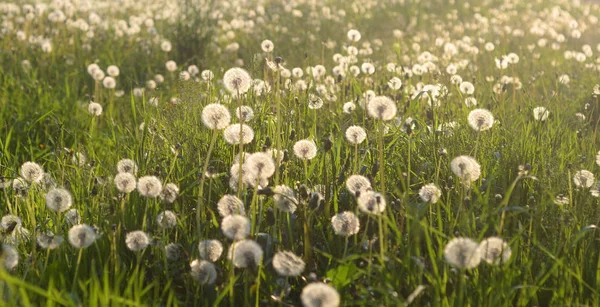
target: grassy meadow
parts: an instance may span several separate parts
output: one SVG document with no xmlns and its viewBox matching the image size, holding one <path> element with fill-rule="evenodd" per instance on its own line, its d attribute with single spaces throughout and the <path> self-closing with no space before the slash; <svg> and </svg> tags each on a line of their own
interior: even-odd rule
<svg viewBox="0 0 600 307">
<path fill-rule="evenodd" d="M 0 306 L 581 306 L 600 306 L 600 147 L 600 5 L 581 1 L 553 0 L 449 0 L 294 0 L 191 0 L 1 1 L 0 17 Z"/>
</svg>

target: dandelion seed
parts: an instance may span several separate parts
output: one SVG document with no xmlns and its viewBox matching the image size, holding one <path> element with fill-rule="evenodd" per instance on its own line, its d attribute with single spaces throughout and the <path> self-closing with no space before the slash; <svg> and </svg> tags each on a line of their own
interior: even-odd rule
<svg viewBox="0 0 600 307">
<path fill-rule="evenodd" d="M 135 176 L 133 174 L 126 172 L 125 172 L 117 174 L 114 178 L 114 183 L 117 188 L 118 191 L 122 193 L 129 193 L 136 189 L 137 184 Z"/>
<path fill-rule="evenodd" d="M 310 160 L 316 157 L 317 152 L 317 148 L 315 143 L 311 140 L 304 139 L 296 142 L 293 147 L 294 153 L 298 158 L 305 160 Z"/>
<path fill-rule="evenodd" d="M 169 210 L 166 210 L 162 212 L 157 216 L 157 224 L 162 228 L 167 229 L 175 227 L 177 224 L 177 218 L 174 212 L 173 212 Z"/>
<path fill-rule="evenodd" d="M 231 260 L 234 266 L 240 268 L 256 268 L 261 263 L 263 256 L 263 251 L 259 244 L 252 240 L 241 240 L 243 241 L 234 242 L 228 251 L 228 259 Z"/>
<path fill-rule="evenodd" d="M 573 181 L 576 187 L 585 188 L 590 188 L 595 182 L 594 174 L 586 170 L 580 170 L 575 173 L 573 177 Z"/>
<path fill-rule="evenodd" d="M 217 261 L 220 257 L 223 251 L 223 247 L 220 241 L 216 240 L 204 240 L 199 243 L 198 247 L 201 259 L 207 260 L 213 262 Z"/>
<path fill-rule="evenodd" d="M 74 208 L 69 210 L 65 213 L 64 217 L 68 224 L 72 225 L 77 225 L 81 223 L 81 220 L 79 212 L 75 209 Z"/>
<path fill-rule="evenodd" d="M 72 203 L 72 197 L 70 192 L 64 189 L 59 188 L 55 188 L 46 193 L 45 200 L 46 198 L 46 204 L 47 208 L 58 213 L 65 211 L 71 207 Z"/>
<path fill-rule="evenodd" d="M 205 106 L 202 112 L 202 120 L 205 126 L 210 129 L 224 129 L 229 126 L 230 120 L 231 122 L 231 117 L 229 112 L 227 108 L 220 104 L 210 104 Z"/>
<path fill-rule="evenodd" d="M 217 272 L 214 264 L 210 262 L 203 260 L 193 260 L 190 265 L 191 269 L 190 273 L 193 279 L 201 285 L 212 284 L 216 281 L 217 276 Z"/>
<path fill-rule="evenodd" d="M 97 238 L 97 234 L 93 228 L 85 224 L 80 224 L 72 227 L 71 228 L 68 233 L 68 239 L 70 244 L 74 247 L 79 249 L 81 248 L 85 248 L 89 246 L 94 243 Z"/>
<path fill-rule="evenodd" d="M 233 195 L 225 195 L 217 202 L 217 208 L 221 217 L 225 217 L 234 214 L 245 215 L 245 211 L 243 202 L 240 199 Z"/>
<path fill-rule="evenodd" d="M 285 277 L 293 277 L 301 275 L 305 268 L 305 264 L 303 260 L 292 252 L 288 251 L 280 251 L 273 256 L 272 263 L 274 268 L 278 275 Z"/>
<path fill-rule="evenodd" d="M 64 241 L 64 238 L 61 236 L 55 236 L 53 232 L 49 231 L 45 231 L 47 232 L 38 232 L 37 238 L 36 239 L 37 243 L 41 248 L 48 249 L 55 249 L 59 247 Z"/>
<path fill-rule="evenodd" d="M 360 175 L 351 175 L 346 181 L 346 188 L 354 195 L 355 195 L 360 192 L 361 193 L 363 192 L 371 189 L 371 184 L 369 180 L 365 177 Z"/>
<path fill-rule="evenodd" d="M 461 179 L 463 183 L 467 185 L 476 180 L 480 177 L 481 173 L 481 168 L 478 162 L 472 157 L 463 155 L 455 158 L 451 161 L 450 167 L 452 172 Z"/>
<path fill-rule="evenodd" d="M 549 114 L 549 112 L 545 107 L 541 107 L 541 106 L 533 109 L 533 116 L 536 121 L 544 121 L 548 118 Z"/>
<path fill-rule="evenodd" d="M 558 194 L 555 198 L 554 203 L 557 205 L 561 206 L 568 205 L 569 203 L 569 198 L 562 194 Z"/>
<path fill-rule="evenodd" d="M 231 68 L 225 72 L 223 79 L 224 86 L 227 91 L 229 91 L 232 96 L 236 96 L 239 94 L 243 94 L 247 92 L 250 87 L 252 83 L 252 79 L 246 70 L 240 68 L 234 67 L 236 68 Z"/>
<path fill-rule="evenodd" d="M 0 250 L 0 261 L 4 266 L 5 270 L 12 271 L 18 264 L 19 256 L 17 251 L 13 246 L 6 244 L 2 244 Z"/>
<path fill-rule="evenodd" d="M 120 173 L 130 173 L 134 175 L 137 173 L 138 169 L 136 162 L 130 159 L 121 159 L 117 164 L 117 171 Z"/>
<path fill-rule="evenodd" d="M 300 298 L 304 307 L 336 307 L 340 305 L 340 296 L 336 289 L 324 283 L 318 282 L 314 282 L 305 286 L 302 291 Z"/>
<path fill-rule="evenodd" d="M 26 162 L 21 166 L 20 170 L 20 174 L 23 179 L 29 182 L 32 182 L 39 183 L 43 180 L 44 171 L 40 165 L 34 162 Z"/>
<path fill-rule="evenodd" d="M 441 191 L 440 190 L 435 184 L 431 183 L 430 184 L 424 185 L 419 191 L 419 196 L 421 200 L 427 203 L 433 203 L 431 204 L 437 203 L 441 195 Z"/>
<path fill-rule="evenodd" d="M 250 233 L 250 220 L 246 217 L 238 214 L 228 215 L 229 216 L 224 217 L 221 223 L 221 229 L 224 235 L 228 238 L 232 240 L 237 241 L 245 239 Z"/>
<path fill-rule="evenodd" d="M 234 145 L 239 144 L 241 139 L 241 143 L 246 144 L 251 143 L 254 137 L 254 132 L 252 128 L 247 125 L 243 124 L 233 124 L 229 126 L 224 130 L 224 138 L 227 143 Z M 241 133 L 239 132 L 241 128 Z"/>
<path fill-rule="evenodd" d="M 481 255 L 481 259 L 485 261 L 490 264 L 497 265 L 507 263 L 511 256 L 511 249 L 505 241 L 498 237 L 490 237 L 483 240 L 479 245 Z"/>
<path fill-rule="evenodd" d="M 464 101 L 465 105 L 470 108 L 471 107 L 473 107 L 477 105 L 477 101 L 476 98 L 472 97 L 466 97 Z"/>
<path fill-rule="evenodd" d="M 468 123 L 474 130 L 479 131 L 484 131 L 489 129 L 493 126 L 494 122 L 494 118 L 491 112 L 487 110 L 483 109 L 474 109 L 469 113 L 468 118 Z"/>
<path fill-rule="evenodd" d="M 382 194 L 369 190 L 367 191 L 361 192 L 357 199 L 358 206 L 360 210 L 366 213 L 370 214 L 374 214 L 376 215 L 382 213 L 386 207 L 386 203 L 385 199 Z"/>
<path fill-rule="evenodd" d="M 159 196 L 161 199 L 167 203 L 172 203 L 175 201 L 179 194 L 179 189 L 176 184 L 171 183 L 167 183 L 162 189 L 162 190 Z"/>
<path fill-rule="evenodd" d="M 137 230 L 139 231 L 135 231 L 127 233 L 126 236 L 125 242 L 129 250 L 134 251 L 134 252 L 142 250 L 146 248 L 150 243 L 150 238 L 145 232 L 141 231 Z"/>
<path fill-rule="evenodd" d="M 564 75 L 560 75 L 558 79 L 559 83 L 563 84 L 564 85 L 568 85 L 570 82 L 570 77 L 566 74 L 562 74 Z"/>
<path fill-rule="evenodd" d="M 201 78 L 205 81 L 210 81 L 214 79 L 214 73 L 212 71 L 208 70 L 203 70 L 201 73 Z"/>
<path fill-rule="evenodd" d="M 297 208 L 298 201 L 293 190 L 289 187 L 285 185 L 277 185 L 273 190 L 274 194 L 273 196 L 274 202 L 278 209 L 284 212 L 290 213 L 294 213 Z"/>
<path fill-rule="evenodd" d="M 352 144 L 359 144 L 361 143 L 365 140 L 367 136 L 366 132 L 362 127 L 358 126 L 351 126 L 346 129 L 345 136 L 348 142 Z"/>
<path fill-rule="evenodd" d="M 8 244 L 17 245 L 21 243 L 29 240 L 30 236 L 30 231 L 22 226 L 22 222 L 20 218 L 16 216 L 12 215 L 7 215 L 2 217 L 0 221 L 0 233 L 5 235 L 1 239 L 0 237 L 0 241 Z"/>
<path fill-rule="evenodd" d="M 145 176 L 140 178 L 139 179 L 137 185 L 137 189 L 140 194 L 145 197 L 152 198 L 159 196 L 162 190 L 162 185 L 160 181 L 157 177 L 153 176 Z"/>
<path fill-rule="evenodd" d="M 447 262 L 451 265 L 460 269 L 470 269 L 474 268 L 478 266 L 482 258 L 481 251 L 479 248 L 479 244 L 473 240 L 469 238 L 464 238 L 460 237 L 452 239 L 448 242 L 444 250 L 444 257 Z"/>
<path fill-rule="evenodd" d="M 396 106 L 393 100 L 385 96 L 376 96 L 369 100 L 366 106 L 369 115 L 374 118 L 380 120 L 387 121 L 395 118 L 397 110 Z"/>
<path fill-rule="evenodd" d="M 332 217 L 331 222 L 335 234 L 340 236 L 347 237 L 358 233 L 360 229 L 360 221 L 353 212 L 347 211 L 338 214 Z"/>
<path fill-rule="evenodd" d="M 91 115 L 96 116 L 100 116 L 102 113 L 103 109 L 101 105 L 99 103 L 91 102 L 88 106 L 88 111 Z"/>
<path fill-rule="evenodd" d="M 12 180 L 12 188 L 17 192 L 24 194 L 26 194 L 27 190 L 28 190 L 29 186 L 25 180 L 24 178 L 19 177 Z"/>
</svg>

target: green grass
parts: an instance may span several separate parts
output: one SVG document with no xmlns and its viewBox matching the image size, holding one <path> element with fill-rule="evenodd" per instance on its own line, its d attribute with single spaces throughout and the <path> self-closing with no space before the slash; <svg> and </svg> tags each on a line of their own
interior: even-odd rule
<svg viewBox="0 0 600 307">
<path fill-rule="evenodd" d="M 45 305 L 122 306 L 300 305 L 303 286 L 314 280 L 329 282 L 340 294 L 342 305 L 424 306 L 600 306 L 600 264 L 599 199 L 590 195 L 590 188 L 576 188 L 572 178 L 578 170 L 589 170 L 598 177 L 600 95 L 591 95 L 599 81 L 597 6 L 557 0 L 528 1 L 457 1 L 453 6 L 445 1 L 321 1 L 313 6 L 301 1 L 294 7 L 267 0 L 261 10 L 254 1 L 237 1 L 230 7 L 218 0 L 180 1 L 155 4 L 123 3 L 111 12 L 99 5 L 95 10 L 108 27 L 90 24 L 95 37 L 86 39 L 86 32 L 47 18 L 53 9 L 22 23 L 0 3 L 4 31 L 0 31 L 0 175 L 7 187 L 0 190 L 0 215 L 18 215 L 31 237 L 10 243 L 11 230 L 0 229 L 0 238 L 18 249 L 20 263 L 10 272 L 0 266 L 0 301 L 7 306 Z M 202 109 L 211 102 L 223 103 L 233 115 L 239 103 L 253 107 L 255 118 L 246 123 L 254 129 L 254 140 L 242 148 L 249 153 L 275 148 L 287 152 L 275 176 L 269 178 L 269 188 L 283 183 L 298 192 L 298 212 L 289 215 L 276 209 L 272 196 L 258 195 L 259 189 L 246 188 L 239 193 L 257 231 L 249 236 L 261 244 L 265 255 L 256 269 L 233 269 L 226 253 L 232 242 L 222 234 L 216 203 L 224 194 L 236 194 L 229 185 L 230 169 L 239 148 L 226 142 L 218 130 L 211 156 L 207 157 L 213 134 L 201 121 Z M 94 225 L 101 236 L 81 253 L 66 240 L 71 225 L 45 205 L 45 190 L 34 183 L 24 195 L 10 186 L 26 161 L 39 163 L 58 185 L 70 191 L 83 223 Z M 501 236 L 513 250 L 509 262 L 495 267 L 483 262 L 475 269 L 455 269 L 444 258 L 444 247 L 454 237 L 469 237 L 478 242 L 490 236 Z M 178 199 L 172 204 L 142 197 L 137 191 L 122 196 L 113 184 L 118 160 L 131 158 L 139 164 L 138 178 L 150 174 L 179 187 Z M 355 173 L 369 178 L 375 190 L 383 192 L 388 206 L 380 217 L 358 212 L 356 198 L 346 190 L 345 180 Z M 190 276 L 190 261 L 199 258 L 198 243 L 209 238 L 223 242 L 224 254 L 215 262 L 218 276 L 214 285 L 201 285 Z M 261 96 L 251 90 L 239 100 L 230 97 L 220 80 L 239 58 L 252 78 L 266 81 L 273 90 Z M 362 50 L 354 65 L 373 62 L 376 73 L 313 79 L 305 68 L 321 64 L 331 77 L 336 52 L 347 56 L 346 44 Z M 359 105 L 369 89 L 396 101 L 398 119 L 383 123 L 372 118 Z M 302 277 L 279 278 L 271 265 L 274 252 L 290 250 L 307 262 Z M 462 155 L 474 156 L 481 166 L 481 177 L 467 190 L 449 168 L 452 158 Z M 266 66 L 265 57 L 271 60 L 280 55 L 286 68 L 302 67 L 308 90 L 292 90 Z M 334 234 L 330 217 L 343 210 L 358 213 L 361 231 L 347 240 Z M 85 69 L 94 61 L 105 71 L 108 64 L 120 67 L 116 90 L 124 90 L 122 97 L 96 83 Z M 491 129 L 479 132 L 470 128 L 466 118 L 473 108 L 487 108 L 497 120 Z M 465 96 L 445 69 L 451 63 L 459 67 L 457 74 L 474 85 L 478 107 L 464 105 Z M 425 50 L 433 55 L 437 71 L 414 75 L 385 69 L 390 62 L 409 69 L 422 61 Z M 153 14 L 155 35 L 140 21 L 140 33 L 117 35 L 118 20 L 147 20 L 146 9 Z M 142 229 L 152 237 L 152 244 L 142 251 L 131 252 L 125 244 L 125 233 Z M 318 147 L 317 157 L 305 163 L 294 155 L 293 146 L 300 139 L 313 139 Z M 179 80 L 178 74 L 192 64 L 215 73 L 214 81 Z M 35 243 L 37 234 L 48 229 L 66 238 L 58 249 L 46 250 Z M 423 85 L 440 83 L 448 88 L 438 107 L 427 105 L 428 93 L 418 94 Z M 344 139 L 345 130 L 354 124 L 365 128 L 368 140 L 356 147 Z M 441 191 L 440 201 L 431 205 L 419 199 L 419 188 L 433 182 Z M 177 213 L 178 223 L 174 229 L 160 229 L 155 217 L 166 209 Z M 51 40 L 53 52 L 43 53 L 39 44 L 16 39 L 17 31 Z M 324 200 L 317 209 L 299 195 L 302 189 L 320 190 Z M 185 252 L 179 261 L 167 261 L 164 246 L 179 243 Z M 142 87 L 160 73 L 165 81 L 138 98 L 131 90 Z M 510 53 L 518 54 L 519 62 L 501 71 L 493 60 Z M 582 62 L 565 58 L 565 51 L 581 52 L 587 43 L 593 53 Z M 551 112 L 547 121 L 535 121 L 532 110 L 542 105 Z M 103 114 L 93 118 L 86 109 L 89 100 L 102 104 Z M 308 107 L 309 93 L 323 98 L 324 106 L 316 111 Z M 264 38 L 274 41 L 275 52 L 266 55 L 259 47 Z M 493 88 L 503 76 L 518 78 L 522 87 L 511 84 Z M 355 27 L 363 37 L 358 43 L 349 42 L 345 33 Z M 385 84 L 393 77 L 400 77 L 404 86 L 395 92 Z M 70 20 L 90 20 L 87 10 L 75 10 Z M 444 56 L 444 44 L 452 42 L 460 52 Z M 536 21 L 548 29 L 540 36 L 530 32 Z M 569 21 L 576 20 L 582 37 L 573 38 Z M 342 112 L 343 103 L 354 101 L 357 109 L 349 114 Z M 451 131 L 436 131 L 441 123 L 457 122 Z M 177 61 L 177 72 L 166 71 L 167 60 Z M 337 98 L 329 102 L 319 88 L 323 86 Z M 520 165 L 528 165 L 530 177 L 519 177 Z M 212 177 L 201 180 L 206 158 Z M 168 54 L 159 47 L 165 39 L 174 47 Z M 253 20 L 254 24 L 236 27 L 232 20 Z M 87 157 L 82 166 L 72 159 L 79 152 Z M 554 203 L 560 193 L 570 200 L 568 205 Z M 234 41 L 241 47 L 235 52 L 224 51 Z M 563 73 L 571 77 L 568 85 L 558 81 Z M 147 104 L 151 97 L 159 97 L 158 107 Z M 494 42 L 495 50 L 486 52 L 485 42 Z M 401 39 L 392 35 L 395 28 L 404 31 Z M 30 61 L 31 69 L 23 68 L 22 60 Z M 565 35 L 565 42 L 557 42 L 557 34 Z M 523 30 L 523 36 L 514 36 L 515 29 Z M 477 46 L 477 55 L 465 50 Z M 406 130 L 409 116 L 414 126 Z"/>
</svg>

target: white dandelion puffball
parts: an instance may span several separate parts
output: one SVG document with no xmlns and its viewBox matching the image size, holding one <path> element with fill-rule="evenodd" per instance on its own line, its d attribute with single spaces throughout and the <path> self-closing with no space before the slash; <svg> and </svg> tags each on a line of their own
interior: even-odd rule
<svg viewBox="0 0 600 307">
<path fill-rule="evenodd" d="M 234 195 L 223 195 L 217 203 L 217 208 L 220 216 L 225 217 L 232 214 L 245 215 L 245 210 L 243 202 L 239 198 Z"/>
<path fill-rule="evenodd" d="M 223 78 L 223 83 L 226 90 L 230 92 L 231 95 L 235 96 L 246 93 L 252 85 L 252 79 L 247 71 L 241 68 L 235 67 L 226 71 Z"/>
<path fill-rule="evenodd" d="M 173 71 L 177 70 L 177 65 L 175 61 L 170 60 L 165 63 L 165 65 L 166 69 L 170 72 L 175 72 Z"/>
<path fill-rule="evenodd" d="M 596 163 L 599 167 L 600 165 L 600 152 L 599 150 L 596 156 Z"/>
<path fill-rule="evenodd" d="M 232 244 L 228 251 L 228 259 L 231 260 L 234 266 L 240 268 L 256 268 L 261 263 L 263 256 L 263 251 L 259 244 L 252 240 L 242 240 Z"/>
<path fill-rule="evenodd" d="M 156 221 L 159 226 L 160 227 L 166 229 L 175 227 L 177 224 L 177 217 L 175 213 L 169 210 L 166 210 L 158 214 Z"/>
<path fill-rule="evenodd" d="M 268 40 L 263 40 L 261 44 L 261 48 L 263 51 L 264 52 L 268 53 L 273 51 L 274 47 L 274 45 L 272 41 Z"/>
<path fill-rule="evenodd" d="M 254 117 L 254 113 L 253 109 L 249 106 L 243 106 L 236 108 L 236 117 L 242 122 L 247 122 L 253 119 Z"/>
<path fill-rule="evenodd" d="M 375 96 L 369 100 L 366 106 L 369 116 L 373 117 L 373 118 L 385 121 L 391 120 L 395 118 L 397 111 L 396 105 L 393 100 L 385 96 Z"/>
<path fill-rule="evenodd" d="M 487 263 L 495 265 L 507 263 L 510 258 L 512 253 L 510 247 L 505 241 L 498 237 L 490 237 L 483 240 L 479 245 L 481 255 L 481 259 L 487 262 Z"/>
<path fill-rule="evenodd" d="M 159 196 L 161 200 L 162 200 L 167 203 L 172 203 L 175 201 L 179 194 L 179 190 L 178 186 L 173 183 L 167 183 L 162 189 L 162 190 Z"/>
<path fill-rule="evenodd" d="M 200 257 L 202 259 L 214 262 L 218 260 L 222 254 L 223 250 L 223 247 L 220 241 L 216 240 L 205 240 L 200 242 L 198 246 Z"/>
<path fill-rule="evenodd" d="M 28 182 L 32 182 L 39 183 L 42 181 L 44 175 L 44 171 L 42 167 L 38 164 L 34 162 L 24 162 L 20 169 L 20 174 L 22 178 Z"/>
<path fill-rule="evenodd" d="M 127 233 L 126 236 L 125 242 L 128 248 L 132 251 L 139 251 L 144 249 L 150 244 L 151 240 L 149 236 L 143 231 L 141 231 L 137 230 L 139 231 L 135 231 Z"/>
<path fill-rule="evenodd" d="M 349 40 L 352 42 L 356 42 L 360 41 L 361 37 L 361 35 L 359 31 L 355 29 L 352 29 L 347 32 L 348 41 Z"/>
<path fill-rule="evenodd" d="M 315 143 L 311 140 L 304 139 L 296 142 L 293 147 L 294 153 L 298 158 L 305 160 L 310 160 L 316 157 L 317 152 L 317 148 Z"/>
<path fill-rule="evenodd" d="M 237 241 L 245 239 L 250 233 L 250 228 L 251 226 L 250 221 L 247 217 L 240 215 L 235 214 L 224 217 L 221 223 L 221 228 L 224 235 L 228 238 L 232 240 Z"/>
<path fill-rule="evenodd" d="M 107 67 L 107 74 L 112 77 L 114 78 L 120 75 L 120 70 L 117 66 L 113 65 L 111 65 Z"/>
<path fill-rule="evenodd" d="M 258 152 L 252 154 L 247 157 L 242 167 L 244 174 L 246 174 L 248 179 L 252 178 L 254 182 L 255 182 L 267 179 L 272 176 L 275 172 L 275 163 L 271 155 L 267 153 L 262 152 Z"/>
<path fill-rule="evenodd" d="M 305 286 L 302 291 L 300 298 L 304 307 L 336 307 L 340 305 L 340 296 L 337 290 L 331 286 L 321 282 L 314 282 Z"/>
<path fill-rule="evenodd" d="M 421 200 L 427 203 L 433 203 L 431 204 L 437 203 L 441 195 L 441 191 L 435 184 L 431 183 L 430 184 L 424 185 L 419 191 L 419 196 Z"/>
<path fill-rule="evenodd" d="M 135 161 L 134 161 L 130 159 L 123 159 L 117 162 L 117 171 L 120 173 L 130 173 L 134 175 L 137 173 L 138 167 Z"/>
<path fill-rule="evenodd" d="M 451 161 L 450 167 L 452 172 L 457 176 L 466 184 L 475 181 L 480 178 L 481 172 L 481 168 L 479 163 L 472 157 L 463 155 L 455 158 Z"/>
<path fill-rule="evenodd" d="M 362 127 L 358 126 L 351 126 L 346 129 L 345 134 L 346 139 L 349 143 L 354 144 L 359 144 L 363 142 L 366 138 L 367 136 L 366 132 Z"/>
<path fill-rule="evenodd" d="M 100 116 L 102 113 L 103 109 L 101 105 L 99 103 L 91 102 L 88 106 L 88 111 L 91 115 L 96 116 Z"/>
<path fill-rule="evenodd" d="M 393 78 L 389 80 L 387 84 L 390 88 L 390 89 L 395 90 L 399 90 L 402 86 L 402 80 L 397 77 L 393 77 Z"/>
<path fill-rule="evenodd" d="M 347 237 L 358 233 L 360 229 L 360 222 L 358 218 L 354 213 L 350 211 L 346 211 L 338 214 L 332 217 L 331 222 L 335 234 L 340 236 Z"/>
<path fill-rule="evenodd" d="M 357 192 L 360 192 L 372 189 L 370 181 L 366 177 L 359 175 L 351 175 L 346 181 L 346 187 L 352 194 L 356 195 Z"/>
<path fill-rule="evenodd" d="M 55 249 L 59 247 L 64 241 L 64 238 L 61 236 L 55 236 L 53 232 L 49 231 L 45 231 L 47 232 L 38 232 L 36 239 L 37 244 L 42 248 L 47 249 Z"/>
<path fill-rule="evenodd" d="M 347 114 L 351 114 L 356 108 L 356 107 L 355 103 L 351 102 L 345 102 L 342 108 L 343 109 L 343 113 Z"/>
<path fill-rule="evenodd" d="M 493 126 L 494 122 L 494 118 L 491 112 L 485 109 L 474 109 L 469 113 L 468 118 L 468 123 L 474 130 L 479 131 L 484 131 L 489 129 Z"/>
<path fill-rule="evenodd" d="M 294 213 L 297 208 L 298 201 L 293 190 L 289 187 L 285 185 L 277 185 L 273 190 L 274 194 L 273 195 L 273 199 L 275 204 L 278 209 L 284 212 L 290 213 Z"/>
<path fill-rule="evenodd" d="M 469 238 L 464 238 L 460 237 L 452 239 L 448 242 L 444 249 L 444 257 L 447 262 L 451 265 L 460 269 L 470 269 L 474 268 L 478 266 L 481 260 L 481 253 L 479 248 L 479 244 L 473 240 Z"/>
<path fill-rule="evenodd" d="M 533 109 L 533 116 L 536 121 L 543 121 L 547 120 L 548 117 L 550 112 L 544 107 L 540 106 Z"/>
<path fill-rule="evenodd" d="M 202 260 L 193 260 L 190 264 L 191 269 L 190 273 L 193 279 L 197 282 L 202 285 L 209 284 L 213 284 L 216 280 L 217 276 L 217 272 L 214 264 L 208 261 Z"/>
<path fill-rule="evenodd" d="M 594 174 L 586 170 L 580 170 L 575 173 L 573 177 L 573 181 L 576 186 L 576 187 L 585 188 L 590 188 L 595 182 Z"/>
<path fill-rule="evenodd" d="M 293 277 L 301 275 L 305 268 L 305 264 L 303 260 L 290 251 L 280 251 L 273 256 L 272 263 L 273 267 L 278 275 L 285 277 Z"/>
<path fill-rule="evenodd" d="M 77 209 L 72 208 L 65 212 L 64 217 L 67 223 L 71 225 L 71 226 L 80 224 L 81 222 L 81 218 L 79 213 L 77 210 Z"/>
<path fill-rule="evenodd" d="M 240 143 L 245 144 L 251 143 L 254 137 L 254 133 L 253 129 L 249 126 L 244 124 L 233 124 L 224 129 L 224 138 L 227 143 L 234 145 L 236 145 Z"/>
<path fill-rule="evenodd" d="M 385 199 L 382 194 L 369 190 L 367 191 L 361 192 L 357 200 L 358 206 L 361 211 L 365 213 L 372 214 L 379 214 L 383 212 L 386 207 L 386 203 Z"/>
<path fill-rule="evenodd" d="M 137 184 L 136 179 L 134 175 L 130 173 L 118 173 L 114 178 L 114 183 L 117 188 L 118 191 L 122 193 L 129 193 L 136 189 Z"/>
<path fill-rule="evenodd" d="M 85 224 L 79 224 L 72 227 L 71 228 L 68 233 L 68 238 L 69 242 L 73 247 L 78 248 L 85 248 L 89 246 L 94 243 L 97 238 L 97 234 L 93 228 Z"/>
<path fill-rule="evenodd" d="M 116 82 L 114 78 L 109 76 L 106 76 L 102 81 L 103 87 L 109 89 L 114 89 L 116 86 Z"/>
<path fill-rule="evenodd" d="M 152 198 L 159 196 L 162 190 L 162 186 L 161 182 L 157 177 L 153 176 L 145 176 L 140 178 L 139 179 L 137 185 L 137 189 L 140 194 L 145 197 Z"/>
<path fill-rule="evenodd" d="M 46 193 L 45 200 L 46 198 L 46 204 L 47 208 L 58 213 L 64 212 L 70 208 L 72 204 L 72 197 L 70 192 L 64 189 L 60 188 L 54 188 Z"/>
<path fill-rule="evenodd" d="M 12 271 L 18 264 L 19 256 L 17 250 L 12 246 L 7 244 L 3 244 L 1 245 L 0 254 L 0 261 L 4 266 L 5 270 Z"/>
<path fill-rule="evenodd" d="M 220 130 L 228 127 L 231 120 L 231 116 L 229 110 L 224 106 L 220 104 L 210 104 L 205 106 L 202 112 L 202 120 L 205 126 L 210 129 L 216 129 Z"/>
<path fill-rule="evenodd" d="M 462 93 L 467 95 L 471 95 L 473 94 L 475 89 L 473 84 L 467 81 L 464 81 L 460 83 L 459 88 Z"/>
</svg>

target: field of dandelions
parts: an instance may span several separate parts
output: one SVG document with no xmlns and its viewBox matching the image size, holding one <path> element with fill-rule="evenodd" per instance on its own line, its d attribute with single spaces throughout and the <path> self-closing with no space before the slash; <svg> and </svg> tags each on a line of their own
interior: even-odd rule
<svg viewBox="0 0 600 307">
<path fill-rule="evenodd" d="M 0 306 L 600 306 L 600 181 L 600 6 L 571 0 L 506 1 L 344 0 L 318 1 L 234 0 L 82 1 L 72 0 L 4 1 L 0 3 Z"/>
</svg>

